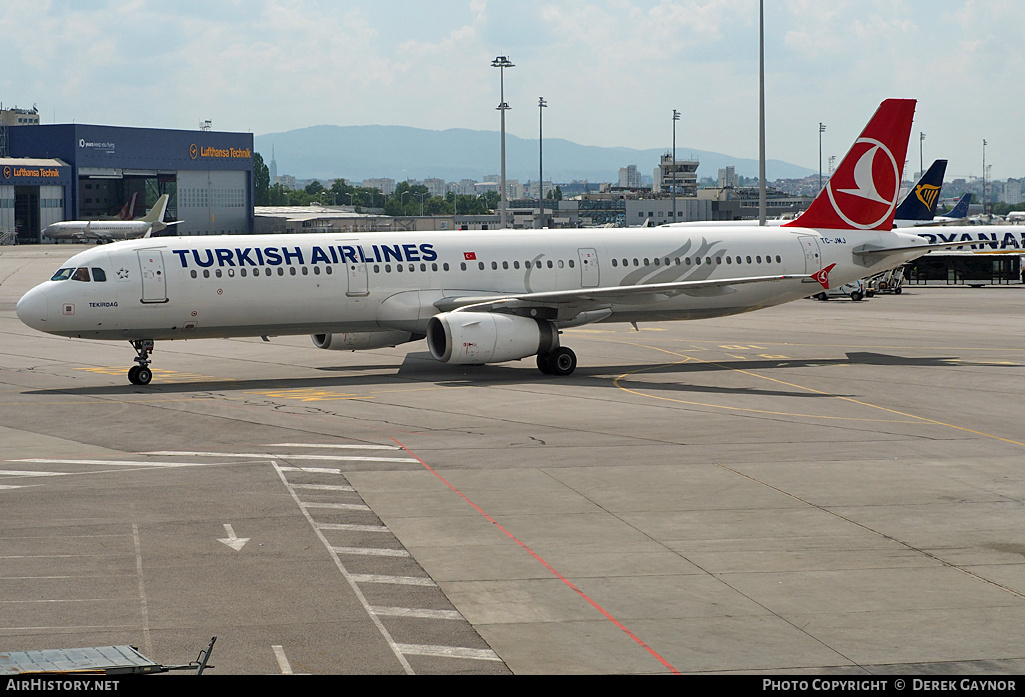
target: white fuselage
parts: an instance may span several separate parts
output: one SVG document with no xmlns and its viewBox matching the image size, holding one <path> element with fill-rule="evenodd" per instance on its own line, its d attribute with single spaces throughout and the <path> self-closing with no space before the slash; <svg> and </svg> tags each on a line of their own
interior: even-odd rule
<svg viewBox="0 0 1025 697">
<path fill-rule="evenodd" d="M 87 239 L 110 240 L 125 240 L 143 237 L 152 229 L 154 223 L 143 221 L 64 221 L 51 224 L 44 229 L 43 236 L 52 239 Z"/>
<path fill-rule="evenodd" d="M 51 334 L 99 339 L 171 339 L 401 330 L 423 335 L 439 301 L 464 296 L 489 296 L 776 275 L 800 277 L 768 283 L 756 283 L 664 294 L 655 292 L 604 301 L 585 299 L 560 310 L 558 325 L 573 325 L 574 313 L 594 312 L 595 321 L 652 321 L 693 319 L 728 315 L 776 305 L 811 295 L 823 288 L 807 276 L 832 265 L 828 282 L 833 286 L 863 278 L 921 254 L 913 251 L 867 263 L 852 252 L 861 245 L 925 244 L 919 237 L 893 232 L 831 231 L 781 227 L 676 227 L 655 228 L 371 233 L 291 235 L 166 237 L 121 242 L 82 252 L 66 262 L 62 269 L 100 269 L 105 280 L 50 280 L 29 291 L 18 304 L 18 316 L 28 325 Z"/>
</svg>

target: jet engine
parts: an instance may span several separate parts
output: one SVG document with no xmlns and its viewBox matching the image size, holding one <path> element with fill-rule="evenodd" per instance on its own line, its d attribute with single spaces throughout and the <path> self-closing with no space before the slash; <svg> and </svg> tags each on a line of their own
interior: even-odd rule
<svg viewBox="0 0 1025 697">
<path fill-rule="evenodd" d="M 328 350 L 344 350 L 351 351 L 393 347 L 400 344 L 423 338 L 423 335 L 414 335 L 408 332 L 390 330 L 377 332 L 358 332 L 323 334 L 310 335 L 316 348 Z"/>
<path fill-rule="evenodd" d="M 428 346 L 434 358 L 444 363 L 461 364 L 477 364 L 494 363 L 515 360 L 541 353 L 548 353 L 558 346 L 558 330 L 550 321 L 497 313 L 465 312 L 449 312 L 436 315 L 429 320 L 427 331 Z"/>
</svg>

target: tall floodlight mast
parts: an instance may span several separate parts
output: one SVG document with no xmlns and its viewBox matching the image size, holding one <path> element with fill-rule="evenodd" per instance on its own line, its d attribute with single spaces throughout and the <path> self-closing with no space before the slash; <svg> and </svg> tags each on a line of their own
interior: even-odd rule
<svg viewBox="0 0 1025 697">
<path fill-rule="evenodd" d="M 514 67 L 510 60 L 505 56 L 497 56 L 490 65 L 500 69 L 500 103 L 497 109 L 501 114 L 501 160 L 500 183 L 500 220 L 501 228 L 507 228 L 507 210 L 508 204 L 506 190 L 506 149 L 505 124 L 506 120 L 505 113 L 510 107 L 504 100 L 504 69 Z"/>
</svg>

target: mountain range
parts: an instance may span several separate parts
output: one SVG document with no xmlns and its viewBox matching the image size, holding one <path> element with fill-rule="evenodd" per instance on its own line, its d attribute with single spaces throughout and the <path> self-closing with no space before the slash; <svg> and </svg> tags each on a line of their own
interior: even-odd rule
<svg viewBox="0 0 1025 697">
<path fill-rule="evenodd" d="M 390 178 L 396 181 L 419 180 L 434 177 L 450 181 L 465 179 L 482 181 L 500 171 L 500 132 L 463 129 L 431 130 L 399 126 L 339 126 L 324 125 L 254 136 L 254 146 L 268 165 L 276 159 L 278 175 L 288 174 L 300 179 L 327 179 L 344 178 L 356 184 L 370 178 Z M 672 149 L 637 149 L 580 145 L 564 139 L 543 138 L 544 178 L 557 183 L 575 181 L 619 183 L 619 168 L 636 165 L 641 176 L 651 177 L 661 157 Z M 758 161 L 677 145 L 677 160 L 699 159 L 698 178 L 717 177 L 719 169 L 731 165 L 741 177 L 758 177 Z M 506 177 L 524 182 L 538 180 L 538 141 L 506 134 Z M 766 177 L 769 182 L 779 178 L 802 178 L 816 171 L 778 160 L 766 160 Z"/>
</svg>

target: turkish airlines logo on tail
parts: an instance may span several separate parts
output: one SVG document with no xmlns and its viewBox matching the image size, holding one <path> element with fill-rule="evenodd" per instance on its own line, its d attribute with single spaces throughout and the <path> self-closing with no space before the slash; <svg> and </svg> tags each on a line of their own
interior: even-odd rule
<svg viewBox="0 0 1025 697">
<path fill-rule="evenodd" d="M 900 188 L 900 170 L 894 156 L 884 144 L 876 139 L 863 137 L 857 141 L 841 166 L 827 184 L 829 199 L 835 211 L 847 224 L 859 229 L 872 229 L 885 222 L 896 206 Z"/>
<path fill-rule="evenodd" d="M 837 264 L 834 263 L 820 270 L 811 276 L 811 278 L 820 283 L 824 289 L 828 290 L 830 288 L 828 276 L 831 271 Z"/>
</svg>

